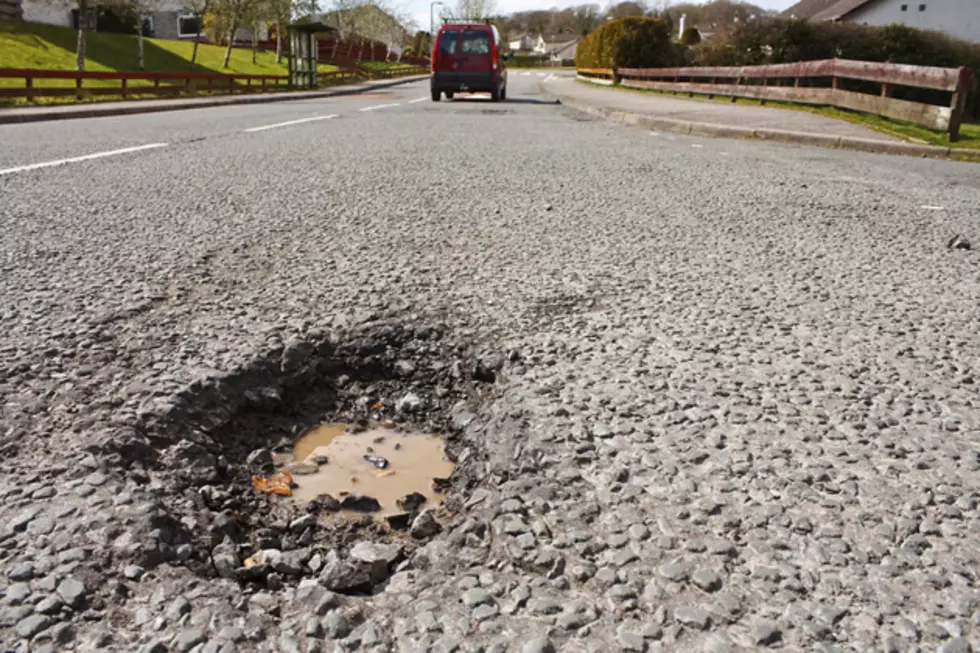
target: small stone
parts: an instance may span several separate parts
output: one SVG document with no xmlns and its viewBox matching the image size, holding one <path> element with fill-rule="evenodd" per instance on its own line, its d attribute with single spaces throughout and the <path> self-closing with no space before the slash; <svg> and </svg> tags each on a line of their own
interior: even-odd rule
<svg viewBox="0 0 980 653">
<path fill-rule="evenodd" d="M 706 629 L 710 624 L 710 615 L 702 609 L 690 606 L 681 606 L 675 609 L 674 614 L 674 619 L 683 625 L 701 630 Z"/>
<path fill-rule="evenodd" d="M 557 653 L 554 644 L 546 637 L 538 638 L 532 639 L 526 642 L 521 650 L 521 653 Z"/>
<path fill-rule="evenodd" d="M 613 559 L 613 563 L 618 567 L 624 566 L 639 559 L 639 557 L 635 552 L 630 549 L 624 549 L 617 552 Z"/>
<path fill-rule="evenodd" d="M 29 639 L 39 633 L 50 625 L 51 621 L 48 616 L 41 614 L 36 614 L 18 621 L 15 627 L 15 631 L 19 637 Z"/>
<path fill-rule="evenodd" d="M 61 581 L 56 590 L 66 604 L 75 609 L 81 608 L 84 603 L 86 592 L 84 584 L 80 581 L 74 578 L 69 577 Z"/>
<path fill-rule="evenodd" d="M 329 494 L 322 494 L 317 496 L 307 504 L 307 511 L 314 514 L 320 512 L 336 512 L 341 510 L 341 502 Z"/>
<path fill-rule="evenodd" d="M 556 614 L 562 611 L 562 607 L 558 602 L 553 599 L 547 598 L 536 598 L 529 601 L 528 607 L 531 612 L 538 615 L 543 615 Z"/>
<path fill-rule="evenodd" d="M 234 626 L 225 626 L 218 634 L 219 639 L 235 642 L 240 642 L 245 640 L 245 633 L 242 628 Z"/>
<path fill-rule="evenodd" d="M 398 400 L 396 407 L 399 413 L 408 414 L 417 412 L 422 406 L 422 401 L 420 397 L 414 393 L 408 393 Z"/>
<path fill-rule="evenodd" d="M 660 566 L 659 571 L 660 575 L 669 580 L 676 582 L 681 582 L 687 578 L 689 571 L 688 567 L 681 563 L 666 563 Z"/>
<path fill-rule="evenodd" d="M 53 497 L 57 494 L 57 489 L 50 485 L 40 488 L 32 493 L 31 498 L 35 500 L 45 499 Z"/>
<path fill-rule="evenodd" d="M 305 627 L 305 632 L 308 637 L 322 637 L 324 631 L 322 623 L 315 617 L 309 617 L 306 622 Z"/>
<path fill-rule="evenodd" d="M 463 595 L 463 604 L 469 607 L 474 607 L 482 605 L 493 605 L 495 602 L 493 596 L 484 589 L 475 587 L 466 591 Z"/>
<path fill-rule="evenodd" d="M 691 580 L 694 585 L 707 592 L 713 592 L 719 590 L 722 586 L 721 578 L 711 569 L 702 568 L 695 571 L 691 576 Z"/>
<path fill-rule="evenodd" d="M 495 616 L 500 612 L 496 605 L 479 605 L 472 611 L 471 615 L 474 620 L 478 622 L 482 622 Z"/>
<path fill-rule="evenodd" d="M 198 645 L 206 641 L 206 638 L 203 631 L 198 628 L 189 628 L 181 631 L 174 639 L 172 643 L 173 649 L 179 653 L 186 653 Z"/>
<path fill-rule="evenodd" d="M 289 530 L 295 533 L 300 533 L 306 529 L 316 524 L 316 517 L 311 514 L 307 514 L 292 521 L 289 525 Z"/>
<path fill-rule="evenodd" d="M 165 642 L 161 639 L 154 639 L 149 642 L 140 648 L 140 653 L 168 653 L 168 648 Z"/>
<path fill-rule="evenodd" d="M 947 244 L 947 248 L 951 250 L 970 250 L 972 246 L 970 242 L 964 237 L 960 235 L 955 235 Z"/>
<path fill-rule="evenodd" d="M 269 468 L 274 466 L 274 462 L 272 454 L 268 449 L 262 448 L 253 451 L 246 457 L 246 464 L 251 468 L 258 470 Z"/>
<path fill-rule="evenodd" d="M 35 566 L 30 562 L 23 562 L 12 565 L 7 571 L 6 574 L 7 578 L 13 581 L 27 581 L 32 579 L 35 574 Z"/>
<path fill-rule="evenodd" d="M 32 507 L 23 511 L 14 517 L 9 523 L 10 528 L 15 532 L 19 532 L 24 531 L 29 523 L 41 512 L 40 508 Z"/>
<path fill-rule="evenodd" d="M 418 492 L 414 492 L 397 500 L 397 504 L 400 509 L 407 512 L 413 512 L 425 504 L 427 500 L 425 496 Z"/>
<path fill-rule="evenodd" d="M 430 510 L 425 510 L 418 515 L 412 523 L 410 533 L 413 538 L 420 539 L 425 539 L 434 536 L 440 532 L 442 528 Z"/>
<path fill-rule="evenodd" d="M 323 625 L 327 635 L 333 639 L 341 639 L 345 637 L 350 633 L 351 629 L 349 622 L 342 612 L 335 611 L 328 614 L 323 621 Z"/>
<path fill-rule="evenodd" d="M 558 617 L 558 624 L 566 630 L 577 630 L 589 623 L 589 619 L 585 614 L 577 612 L 566 612 Z"/>
<path fill-rule="evenodd" d="M 639 634 L 626 631 L 620 631 L 617 636 L 621 651 L 632 653 L 643 653 L 648 649 L 644 638 Z"/>
<path fill-rule="evenodd" d="M 55 595 L 50 595 L 35 605 L 35 612 L 42 614 L 51 615 L 60 611 L 64 604 L 61 598 Z"/>
<path fill-rule="evenodd" d="M 757 645 L 771 646 L 781 641 L 782 637 L 782 633 L 773 623 L 763 622 L 756 625 L 752 630 L 752 640 Z"/>
<path fill-rule="evenodd" d="M 940 649 L 941 653 L 973 653 L 972 645 L 965 637 L 957 637 L 946 642 Z"/>
<path fill-rule="evenodd" d="M 128 580 L 137 581 L 143 576 L 145 572 L 144 568 L 138 565 L 128 565 L 124 568 L 123 573 Z"/>
<path fill-rule="evenodd" d="M 367 513 L 381 511 L 381 506 L 377 499 L 373 497 L 355 494 L 350 494 L 341 500 L 341 509 L 357 512 L 363 512 Z"/>
<path fill-rule="evenodd" d="M 25 601 L 31 594 L 30 585 L 27 583 L 19 582 L 11 585 L 6 589 L 5 598 L 11 605 L 18 605 Z"/>
<path fill-rule="evenodd" d="M 292 475 L 301 476 L 306 476 L 316 474 L 319 470 L 319 466 L 317 463 L 310 461 L 299 461 L 297 462 L 293 462 L 283 467 L 284 471 L 288 472 Z"/>
<path fill-rule="evenodd" d="M 178 596 L 171 603 L 166 612 L 167 618 L 172 622 L 177 622 L 185 615 L 191 612 L 191 603 L 183 596 Z"/>
<path fill-rule="evenodd" d="M 107 479 L 105 475 L 99 472 L 94 472 L 85 477 L 85 483 L 91 486 L 96 487 L 102 486 L 106 483 Z"/>
</svg>

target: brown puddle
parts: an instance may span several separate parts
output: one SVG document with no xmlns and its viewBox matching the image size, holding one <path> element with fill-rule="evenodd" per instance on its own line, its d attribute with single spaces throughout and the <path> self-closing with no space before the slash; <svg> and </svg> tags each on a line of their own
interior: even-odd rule
<svg viewBox="0 0 980 653">
<path fill-rule="evenodd" d="M 291 464 L 284 468 L 291 469 L 295 485 L 292 494 L 296 500 L 306 502 L 326 493 L 340 500 L 349 493 L 374 497 L 381 505 L 381 511 L 372 514 L 387 515 L 403 512 L 396 501 L 416 491 L 428 499 L 423 507 L 434 507 L 442 503 L 443 496 L 433 490 L 433 478 L 449 478 L 455 468 L 446 456 L 442 440 L 438 436 L 400 433 L 382 428 L 373 428 L 355 434 L 346 432 L 347 424 L 328 424 L 317 427 L 303 435 L 294 444 Z M 303 470 L 296 463 L 314 463 L 318 458 L 324 461 L 313 474 L 296 473 Z M 365 455 L 381 457 L 387 460 L 387 465 L 381 469 L 364 459 Z"/>
</svg>

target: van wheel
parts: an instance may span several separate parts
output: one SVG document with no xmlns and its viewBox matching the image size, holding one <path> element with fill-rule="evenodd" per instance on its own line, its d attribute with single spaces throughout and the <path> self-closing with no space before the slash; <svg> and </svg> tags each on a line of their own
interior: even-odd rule
<svg viewBox="0 0 980 653">
<path fill-rule="evenodd" d="M 454 92 L 446 92 L 445 95 L 447 99 L 452 100 L 454 97 Z"/>
<path fill-rule="evenodd" d="M 500 99 L 505 101 L 507 97 L 506 92 L 506 86 L 504 86 L 501 90 L 500 95 Z"/>
<path fill-rule="evenodd" d="M 491 93 L 491 101 L 496 102 L 500 101 L 501 97 L 501 91 L 498 89 L 494 89 Z"/>
<path fill-rule="evenodd" d="M 431 93 L 431 98 L 433 102 L 439 102 L 441 98 L 441 92 L 436 90 L 432 90 Z"/>
</svg>

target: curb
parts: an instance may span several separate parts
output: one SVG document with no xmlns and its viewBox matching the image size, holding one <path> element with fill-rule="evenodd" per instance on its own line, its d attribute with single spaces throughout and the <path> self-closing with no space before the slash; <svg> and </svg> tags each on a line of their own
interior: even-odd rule
<svg viewBox="0 0 980 653">
<path fill-rule="evenodd" d="M 70 111 L 58 106 L 55 111 L 45 107 L 14 109 L 17 113 L 5 115 L 6 111 L 0 110 L 0 124 L 12 124 L 99 117 L 106 117 L 218 107 L 293 101 L 351 95 L 411 83 L 428 79 L 427 75 L 354 85 L 321 91 L 273 93 L 268 94 L 237 96 L 224 96 L 194 100 L 185 100 L 178 104 L 159 104 L 151 105 L 142 101 L 133 101 L 127 106 L 101 107 L 96 103 L 89 105 L 75 105 Z"/>
<path fill-rule="evenodd" d="M 980 162 L 980 154 L 953 148 L 850 137 L 831 136 L 823 134 L 764 128 L 760 129 L 717 124 L 660 118 L 649 115 L 619 111 L 583 103 L 572 97 L 550 93 L 541 84 L 545 93 L 557 99 L 564 105 L 582 113 L 605 119 L 612 122 L 678 134 L 708 137 L 753 139 L 791 143 L 864 152 L 910 156 L 946 158 L 954 157 L 965 160 Z"/>
</svg>

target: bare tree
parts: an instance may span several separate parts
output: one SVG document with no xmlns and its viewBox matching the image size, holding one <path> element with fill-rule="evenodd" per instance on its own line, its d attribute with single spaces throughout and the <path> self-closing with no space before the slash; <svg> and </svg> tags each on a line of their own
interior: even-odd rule
<svg viewBox="0 0 980 653">
<path fill-rule="evenodd" d="M 256 0 L 215 0 L 214 5 L 214 13 L 220 18 L 220 22 L 227 27 L 227 45 L 223 63 L 223 68 L 228 68 L 236 34 L 239 28 L 249 23 Z"/>
<path fill-rule="evenodd" d="M 284 38 L 289 21 L 294 9 L 294 4 L 293 0 L 267 0 L 268 4 L 268 12 L 270 21 L 275 23 L 276 27 L 276 62 L 281 64 Z"/>
<path fill-rule="evenodd" d="M 184 6 L 184 10 L 193 15 L 197 26 L 191 60 L 190 62 L 192 66 L 196 63 L 196 58 L 203 28 L 204 19 L 210 10 L 213 3 L 212 0 L 185 0 Z"/>
<path fill-rule="evenodd" d="M 486 18 L 491 15 L 496 13 L 496 4 L 495 0 L 457 0 L 454 12 L 454 18 L 462 20 L 477 20 Z"/>
</svg>

